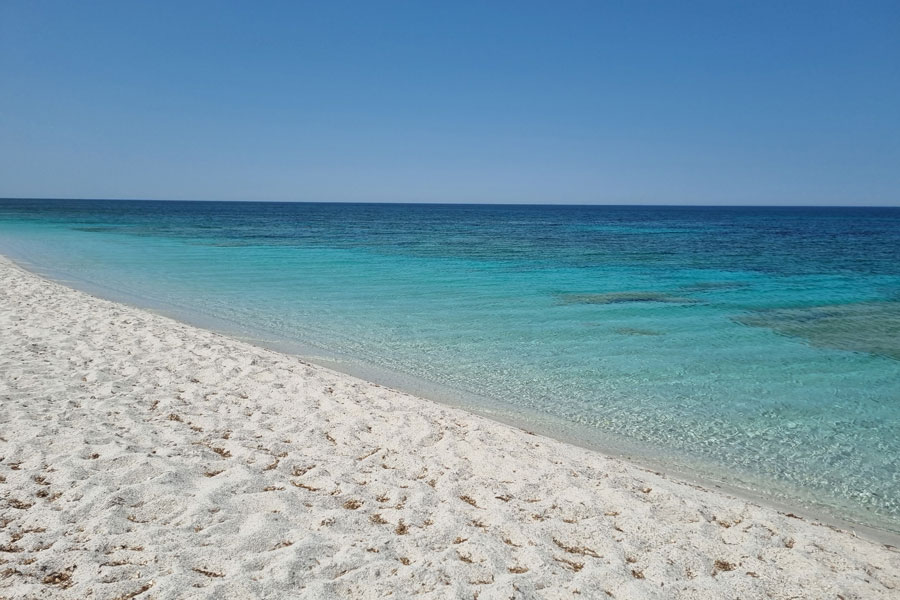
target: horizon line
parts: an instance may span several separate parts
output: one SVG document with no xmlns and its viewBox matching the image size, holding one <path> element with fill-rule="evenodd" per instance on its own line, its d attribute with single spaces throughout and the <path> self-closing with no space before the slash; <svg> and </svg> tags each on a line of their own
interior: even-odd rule
<svg viewBox="0 0 900 600">
<path fill-rule="evenodd" d="M 529 202 L 425 202 L 403 201 L 325 200 L 220 200 L 198 199 L 156 198 L 101 198 L 79 197 L 30 197 L 2 196 L 0 201 L 17 200 L 52 201 L 97 201 L 120 202 L 187 202 L 210 203 L 281 204 L 337 204 L 402 205 L 463 206 L 525 206 L 594 207 L 686 207 L 709 208 L 877 208 L 900 209 L 900 205 L 880 205 L 808 204 L 723 204 L 629 203 L 551 203 Z"/>
</svg>

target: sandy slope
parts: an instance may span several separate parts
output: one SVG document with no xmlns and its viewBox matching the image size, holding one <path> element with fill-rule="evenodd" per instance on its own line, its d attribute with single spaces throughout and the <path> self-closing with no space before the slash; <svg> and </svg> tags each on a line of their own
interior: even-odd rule
<svg viewBox="0 0 900 600">
<path fill-rule="evenodd" d="M 411 597 L 446 598 L 900 598 L 900 555 L 895 549 L 689 484 L 677 482 L 617 460 L 528 433 L 128 307 L 97 299 L 26 273 L 0 257 L 0 596 L 15 598 L 284 598 Z"/>
</svg>

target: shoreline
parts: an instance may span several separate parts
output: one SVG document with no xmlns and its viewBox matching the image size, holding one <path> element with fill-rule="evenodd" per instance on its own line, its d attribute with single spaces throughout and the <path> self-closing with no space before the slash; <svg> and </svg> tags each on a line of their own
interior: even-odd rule
<svg viewBox="0 0 900 600">
<path fill-rule="evenodd" d="M 7 260 L 16 267 L 32 275 L 97 298 L 149 313 L 182 325 L 196 328 L 259 348 L 294 357 L 334 372 L 386 387 L 423 400 L 485 418 L 498 423 L 627 462 L 638 468 L 665 475 L 684 482 L 724 493 L 786 513 L 802 515 L 805 519 L 851 531 L 855 535 L 861 534 L 873 541 L 900 547 L 900 529 L 890 529 L 886 525 L 862 521 L 841 513 L 841 508 L 826 504 L 807 503 L 799 499 L 800 491 L 785 487 L 776 491 L 763 489 L 768 482 L 763 480 L 754 481 L 750 475 L 739 483 L 727 479 L 725 474 L 715 473 L 711 466 L 702 469 L 684 456 L 678 462 L 640 448 L 641 443 L 606 433 L 600 435 L 591 427 L 548 417 L 531 409 L 510 406 L 500 401 L 424 380 L 405 373 L 394 373 L 385 368 L 348 357 L 343 357 L 304 342 L 265 339 L 260 331 L 242 329 L 241 324 L 218 316 L 194 312 L 180 306 L 157 301 L 147 301 L 137 296 L 93 282 L 79 279 L 69 280 L 34 271 L 10 257 L 0 254 L 0 260 Z M 581 437 L 574 435 L 575 430 L 582 433 Z M 519 414 L 502 409 L 515 409 Z"/>
<path fill-rule="evenodd" d="M 312 597 L 374 597 L 384 593 L 502 597 L 518 589 L 524 596 L 569 597 L 575 593 L 607 591 L 618 597 L 788 597 L 791 593 L 893 598 L 900 586 L 900 555 L 893 547 L 684 480 L 667 477 L 627 461 L 414 396 L 144 310 L 98 298 L 38 276 L 0 256 L 2 355 L 2 428 L 18 436 L 1 436 L 0 489 L 7 507 L 0 535 L 5 575 L 0 586 L 24 594 L 50 593 L 65 597 L 116 597 L 142 588 L 164 597 L 185 589 L 196 597 L 298 593 Z"/>
</svg>

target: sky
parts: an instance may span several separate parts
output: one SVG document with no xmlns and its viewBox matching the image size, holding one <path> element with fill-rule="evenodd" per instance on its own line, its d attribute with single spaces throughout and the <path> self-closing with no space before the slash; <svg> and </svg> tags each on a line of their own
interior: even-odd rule
<svg viewBox="0 0 900 600">
<path fill-rule="evenodd" d="M 307 201 L 644 204 L 900 205 L 900 2 L 589 1 L 215 2 L 61 2 L 0 0 L 0 197 L 50 197 Z"/>
</svg>

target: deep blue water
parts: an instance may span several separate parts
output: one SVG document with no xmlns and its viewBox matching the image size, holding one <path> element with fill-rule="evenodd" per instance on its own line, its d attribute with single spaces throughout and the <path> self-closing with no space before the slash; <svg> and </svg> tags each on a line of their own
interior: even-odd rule
<svg viewBox="0 0 900 600">
<path fill-rule="evenodd" d="M 501 206 L 0 200 L 0 251 L 36 271 L 115 299 L 122 299 L 237 335 L 333 361 L 346 370 L 385 378 L 399 386 L 593 446 L 626 453 L 869 524 L 900 532 L 900 209 Z"/>
</svg>

